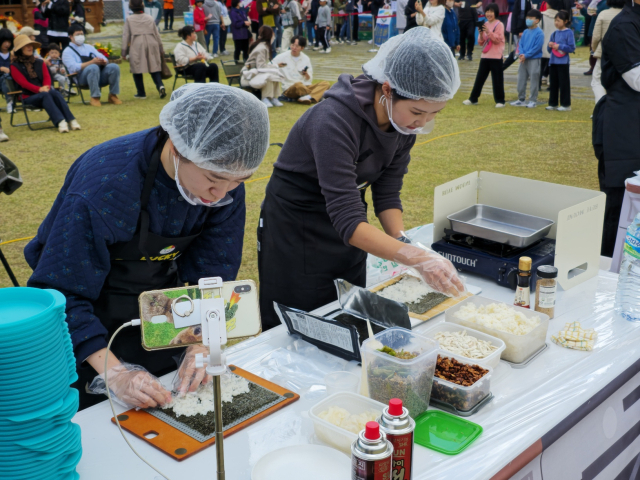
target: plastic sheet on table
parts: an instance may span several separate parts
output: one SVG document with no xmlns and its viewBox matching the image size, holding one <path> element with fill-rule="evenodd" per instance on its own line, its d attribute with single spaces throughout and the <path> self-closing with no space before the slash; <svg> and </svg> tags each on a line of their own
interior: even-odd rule
<svg viewBox="0 0 640 480">
<path fill-rule="evenodd" d="M 304 419 L 299 415 L 290 411 L 286 411 L 261 422 L 248 431 L 250 456 L 249 463 L 252 467 L 263 457 L 270 452 L 286 447 L 308 443 L 303 433 L 302 424 Z"/>
<path fill-rule="evenodd" d="M 433 480 L 455 478 L 459 472 L 474 472 L 473 478 L 490 478 L 498 472 L 495 459 L 503 459 L 505 465 L 524 451 L 573 411 L 586 402 L 601 389 L 640 357 L 640 325 L 625 320 L 614 313 L 614 304 L 617 275 L 601 271 L 599 276 L 583 283 L 580 287 L 559 293 L 557 315 L 550 325 L 547 338 L 548 350 L 524 370 L 512 370 L 502 361 L 496 370 L 491 385 L 494 400 L 471 419 L 483 427 L 484 433 L 468 450 L 453 460 L 442 455 L 418 456 L 414 467 L 416 472 L 422 472 L 416 478 Z M 598 333 L 598 339 L 592 352 L 586 352 L 566 349 L 552 343 L 549 338 L 561 330 L 565 323 L 579 318 L 583 328 L 594 328 Z"/>
<path fill-rule="evenodd" d="M 320 398 L 327 392 L 323 377 L 327 374 L 336 371 L 350 370 L 350 363 L 320 350 L 316 347 L 294 336 L 295 340 L 285 347 L 270 350 L 261 355 L 258 347 L 233 354 L 233 363 L 261 377 L 299 394 L 304 398 Z"/>
</svg>

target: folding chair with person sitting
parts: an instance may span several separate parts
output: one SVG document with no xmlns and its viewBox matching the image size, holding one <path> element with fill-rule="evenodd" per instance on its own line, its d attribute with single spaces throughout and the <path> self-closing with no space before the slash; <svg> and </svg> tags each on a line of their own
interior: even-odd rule
<svg viewBox="0 0 640 480">
<path fill-rule="evenodd" d="M 212 57 L 206 50 L 197 40 L 197 35 L 193 26 L 187 25 L 178 31 L 178 35 L 184 40 L 177 44 L 173 52 L 176 67 L 182 68 L 184 74 L 193 76 L 195 83 L 205 83 L 208 77 L 210 82 L 219 82 L 218 66 L 214 63 L 207 63 Z"/>
<path fill-rule="evenodd" d="M 32 128 L 27 116 L 27 108 L 44 109 L 48 114 L 60 133 L 66 133 L 70 130 L 80 130 L 80 126 L 71 112 L 64 98 L 52 85 L 51 78 L 47 67 L 43 60 L 34 56 L 34 50 L 42 45 L 24 35 L 20 35 L 15 38 L 13 51 L 15 58 L 11 65 L 11 78 L 22 88 L 22 93 L 15 96 L 20 98 L 27 121 L 27 125 Z M 11 120 L 13 126 L 13 112 Z M 16 97 L 16 106 L 19 101 Z"/>
<path fill-rule="evenodd" d="M 72 24 L 68 31 L 71 42 L 63 51 L 62 59 L 70 75 L 77 74 L 77 78 L 73 80 L 79 88 L 89 88 L 91 93 L 91 105 L 100 108 L 101 88 L 109 85 L 108 103 L 118 105 L 123 102 L 117 97 L 120 92 L 120 69 L 118 65 L 109 63 L 106 57 L 96 50 L 94 46 L 85 43 L 84 33 L 80 24 Z"/>
</svg>

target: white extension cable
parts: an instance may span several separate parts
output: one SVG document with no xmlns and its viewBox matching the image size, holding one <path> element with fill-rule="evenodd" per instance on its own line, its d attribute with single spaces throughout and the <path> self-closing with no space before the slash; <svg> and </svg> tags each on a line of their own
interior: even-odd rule
<svg viewBox="0 0 640 480">
<path fill-rule="evenodd" d="M 139 326 L 142 322 L 138 319 L 126 323 L 121 326 L 115 331 L 108 344 L 105 359 L 104 377 L 106 390 L 108 398 L 114 417 L 117 426 L 123 438 L 131 449 L 141 460 L 158 473 L 166 480 L 170 480 L 170 478 L 148 462 L 138 453 L 128 440 L 123 431 L 120 424 L 111 398 L 108 380 L 107 370 L 109 352 L 111 347 L 111 345 L 116 336 L 123 328 L 131 326 Z"/>
</svg>

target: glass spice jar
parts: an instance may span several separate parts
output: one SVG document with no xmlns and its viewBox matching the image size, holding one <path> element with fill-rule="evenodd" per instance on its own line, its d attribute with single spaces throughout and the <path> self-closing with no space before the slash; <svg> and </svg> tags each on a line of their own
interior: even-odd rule
<svg viewBox="0 0 640 480">
<path fill-rule="evenodd" d="M 558 269 L 556 267 L 548 265 L 544 265 L 537 268 L 536 296 L 535 303 L 535 310 L 545 314 L 554 319 L 555 302 L 556 298 Z"/>
</svg>

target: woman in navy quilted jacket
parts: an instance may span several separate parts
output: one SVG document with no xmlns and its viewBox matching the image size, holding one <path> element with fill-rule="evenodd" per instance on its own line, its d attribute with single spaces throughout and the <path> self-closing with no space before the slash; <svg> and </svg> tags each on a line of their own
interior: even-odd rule
<svg viewBox="0 0 640 480">
<path fill-rule="evenodd" d="M 254 96 L 241 90 L 216 83 L 186 85 L 175 91 L 160 115 L 160 126 L 108 141 L 87 151 L 71 166 L 61 191 L 35 237 L 25 248 L 25 258 L 34 271 L 28 283 L 32 287 L 53 288 L 65 294 L 67 319 L 76 357 L 81 410 L 103 399 L 86 393 L 96 374 L 104 374 L 104 360 L 108 340 L 121 325 L 139 317 L 138 297 L 141 292 L 198 283 L 199 278 L 219 276 L 225 281 L 235 279 L 241 260 L 245 220 L 245 192 L 243 182 L 253 174 L 260 164 L 268 147 L 269 123 L 266 107 Z M 172 357 L 181 353 L 178 349 L 144 351 L 140 343 L 140 332 L 134 328 L 122 331 L 110 352 L 108 370 L 110 389 L 124 403 L 141 408 L 165 404 L 171 396 L 149 373 L 159 376 L 176 369 Z M 183 383 L 193 390 L 206 380 L 204 369 L 195 369 L 195 354 L 204 350 L 201 345 L 187 348 L 180 371 Z"/>
</svg>

